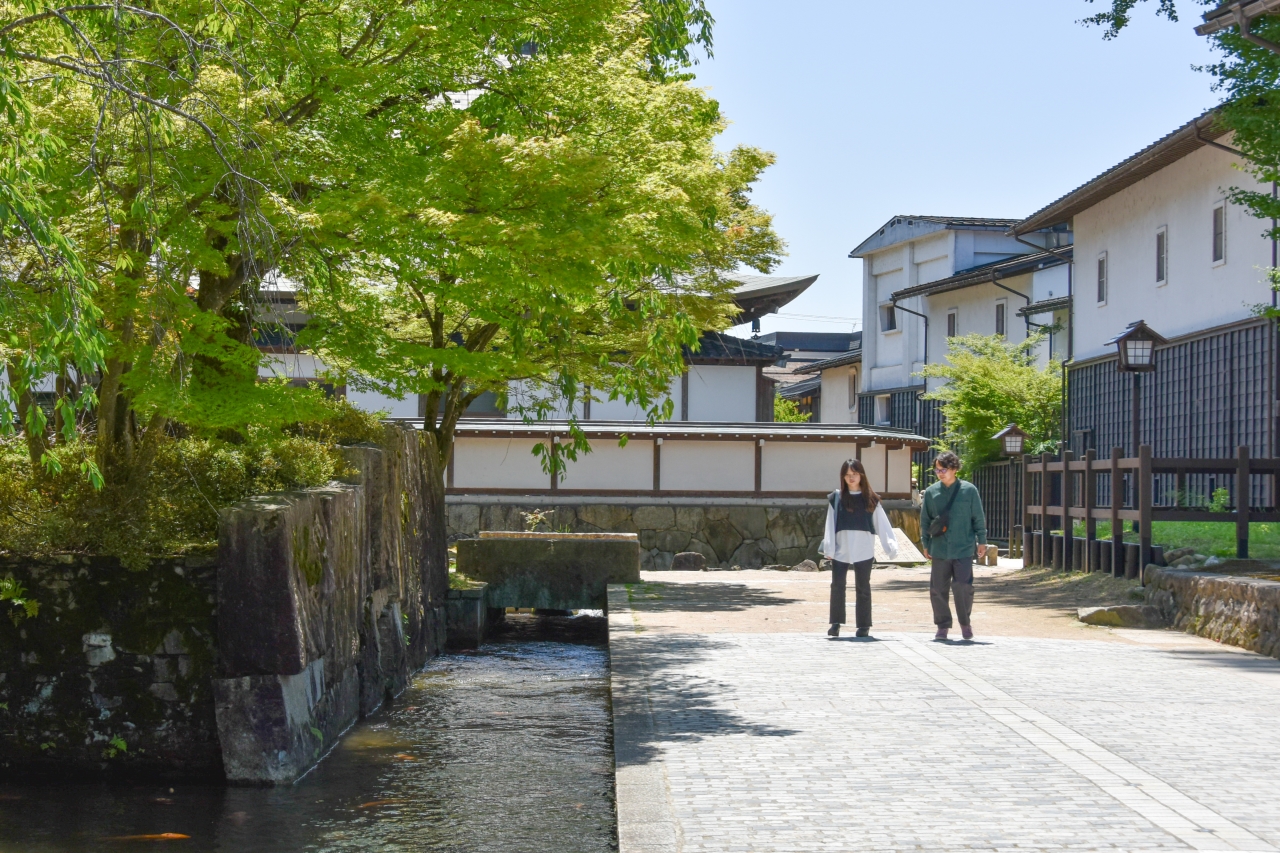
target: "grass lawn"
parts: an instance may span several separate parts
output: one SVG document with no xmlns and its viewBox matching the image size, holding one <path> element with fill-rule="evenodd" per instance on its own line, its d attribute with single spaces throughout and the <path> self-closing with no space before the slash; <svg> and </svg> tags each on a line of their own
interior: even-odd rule
<svg viewBox="0 0 1280 853">
<path fill-rule="evenodd" d="M 1230 522 L 1153 522 L 1153 543 L 1165 546 L 1167 550 L 1192 546 L 1198 553 L 1233 559 L 1236 555 L 1235 524 Z M 1280 524 L 1270 523 L 1250 523 L 1250 558 L 1260 560 L 1280 560 Z M 1099 539 L 1109 539 L 1111 535 L 1110 522 L 1098 522 L 1097 535 Z M 1126 542 L 1138 542 L 1138 536 L 1127 529 L 1123 535 Z M 1084 522 L 1076 522 L 1075 531 L 1077 536 L 1084 536 Z"/>
</svg>

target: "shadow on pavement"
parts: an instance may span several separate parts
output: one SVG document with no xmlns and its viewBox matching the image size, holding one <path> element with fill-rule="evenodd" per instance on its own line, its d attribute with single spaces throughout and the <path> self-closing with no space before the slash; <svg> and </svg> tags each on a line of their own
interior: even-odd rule
<svg viewBox="0 0 1280 853">
<path fill-rule="evenodd" d="M 661 758 L 661 744 L 698 742 L 713 737 L 744 735 L 755 737 L 788 737 L 798 733 L 792 729 L 746 720 L 731 707 L 736 685 L 695 674 L 696 665 L 714 653 L 743 653 L 739 645 L 703 635 L 641 634 L 614 636 L 610 651 L 611 667 L 616 675 L 612 684 L 615 713 L 615 754 L 618 765 L 643 765 Z"/>
<path fill-rule="evenodd" d="M 645 582 L 630 586 L 630 602 L 633 609 L 640 612 L 695 612 L 740 611 L 763 606 L 786 606 L 803 600 L 783 596 L 776 592 L 743 584 L 713 582 L 709 583 L 679 583 Z"/>
</svg>

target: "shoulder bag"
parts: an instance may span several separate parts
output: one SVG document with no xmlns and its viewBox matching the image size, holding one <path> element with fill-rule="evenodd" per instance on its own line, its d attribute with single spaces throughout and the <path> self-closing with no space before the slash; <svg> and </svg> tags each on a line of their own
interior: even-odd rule
<svg viewBox="0 0 1280 853">
<path fill-rule="evenodd" d="M 944 535 L 948 531 L 950 521 L 949 514 L 952 507 L 963 485 L 963 481 L 957 479 L 957 484 L 955 492 L 949 498 L 945 508 L 940 514 L 931 520 L 928 531 L 930 537 L 935 537 Z"/>
</svg>

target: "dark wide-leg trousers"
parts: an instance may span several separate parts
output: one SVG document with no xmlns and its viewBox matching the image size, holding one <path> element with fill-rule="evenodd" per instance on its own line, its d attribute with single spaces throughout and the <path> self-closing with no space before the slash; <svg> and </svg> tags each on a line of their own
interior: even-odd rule
<svg viewBox="0 0 1280 853">
<path fill-rule="evenodd" d="M 847 574 L 852 564 L 855 576 L 855 612 L 857 629 L 872 627 L 871 615 L 872 611 L 870 582 L 873 560 L 869 559 L 851 564 L 833 560 L 830 602 L 830 624 L 844 624 L 846 620 L 846 598 Z"/>
<path fill-rule="evenodd" d="M 961 626 L 969 626 L 974 593 L 973 588 L 973 559 L 942 559 L 934 557 L 932 561 L 930 585 L 930 594 L 935 624 L 940 628 L 950 629 L 953 624 L 949 598 L 954 593 L 956 615 Z"/>
</svg>

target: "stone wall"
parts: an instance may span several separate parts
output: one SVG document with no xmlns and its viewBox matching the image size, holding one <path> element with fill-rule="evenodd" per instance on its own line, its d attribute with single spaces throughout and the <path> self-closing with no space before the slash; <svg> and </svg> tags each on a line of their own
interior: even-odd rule
<svg viewBox="0 0 1280 853">
<path fill-rule="evenodd" d="M 222 769 L 211 684 L 216 662 L 216 561 L 210 553 L 154 563 L 145 571 L 131 571 L 109 558 L 67 557 L 44 560 L 0 560 L 0 576 L 13 575 L 41 605 L 39 615 L 15 625 L 5 612 L 0 620 L 0 769 L 0 777 L 65 775 L 68 769 L 162 778 L 221 779 Z"/>
<path fill-rule="evenodd" d="M 411 673 L 444 647 L 448 582 L 445 567 L 428 558 L 427 488 L 416 434 L 389 426 L 384 446 L 347 448 L 347 460 L 359 473 L 352 483 L 252 499 L 223 511 L 220 525 L 219 622 L 220 676 L 214 683 L 217 722 L 227 780 L 246 784 L 292 782 L 313 765 L 356 720 L 377 710 L 387 698 L 404 690 Z"/>
<path fill-rule="evenodd" d="M 1147 602 L 1157 607 L 1174 629 L 1233 645 L 1280 659 L 1280 583 L 1269 579 L 1148 566 L 1146 572 Z"/>
<path fill-rule="evenodd" d="M 823 500 L 778 502 L 672 499 L 660 503 L 591 501 L 580 498 L 499 501 L 450 496 L 448 503 L 448 541 L 476 537 L 481 530 L 526 530 L 523 514 L 537 509 L 551 512 L 543 529 L 572 533 L 623 532 L 640 534 L 642 570 L 669 570 L 675 554 L 686 550 L 702 553 L 710 567 L 756 568 L 774 564 L 794 565 L 806 559 L 817 561 L 825 523 L 826 504 Z M 908 501 L 885 501 L 885 506 L 894 527 L 901 527 L 915 542 L 919 540 L 919 511 Z"/>
<path fill-rule="evenodd" d="M 40 614 L 17 625 L 0 618 L 0 766 L 30 772 L 107 771 L 157 778 L 219 779 L 254 784 L 290 782 L 311 767 L 352 723 L 404 689 L 412 672 L 445 646 L 448 565 L 433 555 L 427 511 L 431 499 L 415 433 L 389 426 L 383 446 L 357 446 L 344 451 L 356 474 L 348 483 L 251 499 L 222 512 L 219 548 L 193 558 L 157 561 L 144 571 L 128 571 L 109 558 L 72 558 L 0 562 L 0 575 L 12 573 L 41 605 Z"/>
</svg>

